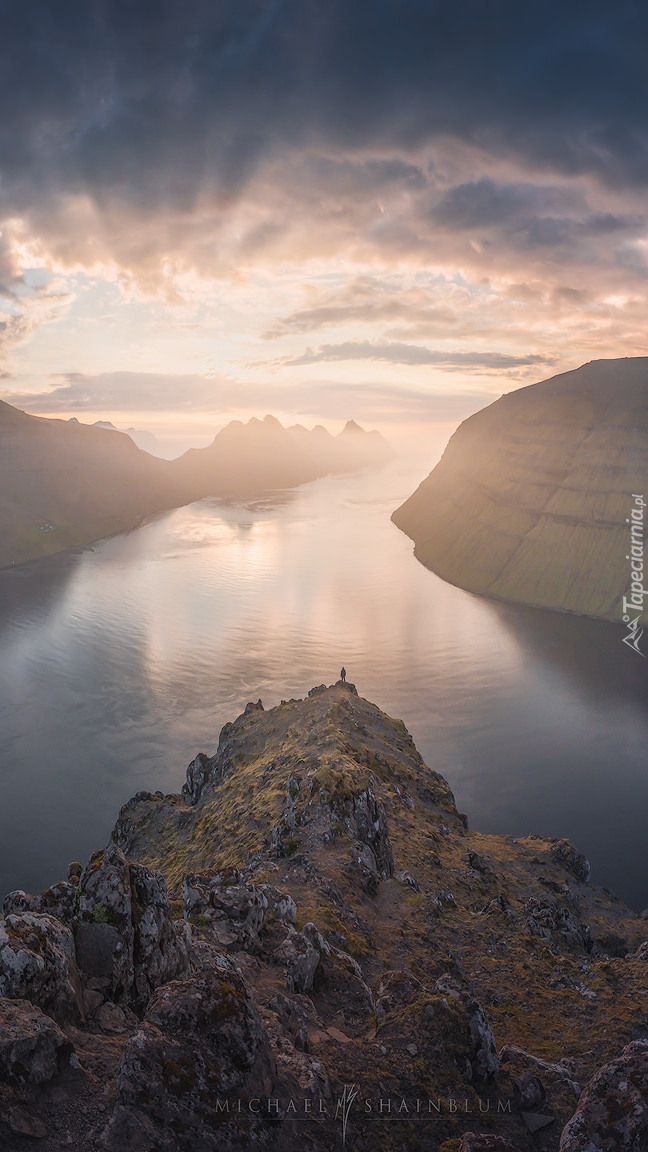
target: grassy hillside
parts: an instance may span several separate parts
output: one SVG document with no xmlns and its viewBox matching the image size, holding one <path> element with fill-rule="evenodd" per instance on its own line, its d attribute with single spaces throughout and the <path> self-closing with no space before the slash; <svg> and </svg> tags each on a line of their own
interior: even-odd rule
<svg viewBox="0 0 648 1152">
<path fill-rule="evenodd" d="M 415 541 L 415 556 L 445 579 L 471 591 L 511 601 L 621 621 L 623 596 L 630 586 L 630 530 L 627 521 L 636 505 L 633 495 L 648 495 L 648 357 L 595 362 L 507 395 L 465 421 L 451 439 L 441 461 L 417 490 L 393 515 L 393 521 Z"/>
<path fill-rule="evenodd" d="M 137 525 L 145 515 L 176 504 L 174 486 L 166 463 L 142 452 L 126 434 L 72 422 L 31 417 L 0 401 L 0 567 L 54 553 Z"/>
</svg>

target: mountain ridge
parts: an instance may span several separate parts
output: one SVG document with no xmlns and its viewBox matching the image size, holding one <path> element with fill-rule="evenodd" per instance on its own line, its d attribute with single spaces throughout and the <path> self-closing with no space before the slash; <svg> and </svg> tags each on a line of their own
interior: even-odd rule
<svg viewBox="0 0 648 1152">
<path fill-rule="evenodd" d="M 618 1152 L 637 1152 L 648 1124 L 647 923 L 606 890 L 591 885 L 587 860 L 565 839 L 485 835 L 471 830 L 443 776 L 423 762 L 405 725 L 360 696 L 353 684 L 338 682 L 266 710 L 258 700 L 222 729 L 215 754 L 194 757 L 181 794 L 140 792 L 121 809 L 111 843 L 38 897 L 19 890 L 6 895 L 0 925 L 0 1139 L 8 1152 L 19 1152 L 24 1135 L 39 1136 L 43 1152 L 104 1150 L 108 1152 L 243 1152 L 252 1142 L 271 1152 L 329 1151 L 341 1139 L 340 1099 L 349 1099 L 347 1145 L 356 1152 L 559 1152 L 585 1152 L 605 1140 Z"/>
<path fill-rule="evenodd" d="M 219 432 L 207 448 L 191 449 L 171 462 L 152 455 L 136 445 L 130 435 L 114 428 L 32 416 L 0 401 L 0 568 L 87 544 L 109 535 L 137 527 L 148 516 L 210 496 L 250 497 L 298 485 L 327 474 L 383 463 L 394 454 L 382 436 L 364 432 L 353 437 L 350 444 L 325 432 L 297 434 L 283 427 L 275 417 L 232 422 Z"/>
</svg>

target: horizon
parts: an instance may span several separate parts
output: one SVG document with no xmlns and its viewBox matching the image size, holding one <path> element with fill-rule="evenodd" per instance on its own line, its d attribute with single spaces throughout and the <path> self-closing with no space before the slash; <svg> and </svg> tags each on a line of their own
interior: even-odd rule
<svg viewBox="0 0 648 1152">
<path fill-rule="evenodd" d="M 12 99 L 0 159 L 0 379 L 5 400 L 36 415 L 111 422 L 195 441 L 232 419 L 273 412 L 284 422 L 335 424 L 349 418 L 404 440 L 404 429 L 449 428 L 504 393 L 595 359 L 644 354 L 648 269 L 647 156 L 640 109 L 647 82 L 639 52 L 647 16 L 624 2 L 611 12 L 600 2 L 568 15 L 552 3 L 539 14 L 505 0 L 484 18 L 474 2 L 422 12 L 417 4 L 371 6 L 361 0 L 306 12 L 291 1 L 221 12 L 194 0 L 180 12 L 165 2 L 155 17 L 108 4 L 100 14 L 67 2 L 54 20 L 41 0 L 30 23 L 10 11 L 4 37 L 6 95 Z"/>
</svg>

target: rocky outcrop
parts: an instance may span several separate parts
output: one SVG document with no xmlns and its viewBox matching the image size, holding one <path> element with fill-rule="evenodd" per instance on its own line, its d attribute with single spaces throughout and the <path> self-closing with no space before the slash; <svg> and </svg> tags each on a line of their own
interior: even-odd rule
<svg viewBox="0 0 648 1152">
<path fill-rule="evenodd" d="M 78 1019 L 82 1015 L 74 942 L 71 931 L 52 916 L 27 911 L 10 915 L 0 922 L 0 997 L 28 1000 L 58 1020 Z"/>
<path fill-rule="evenodd" d="M 105 1137 L 105 1148 L 113 1152 L 192 1152 L 196 1149 L 246 1149 L 252 1141 L 264 1145 L 262 1100 L 270 1095 L 273 1073 L 269 1045 L 261 1019 L 255 1008 L 245 981 L 234 966 L 222 960 L 208 975 L 170 983 L 156 993 L 150 1003 L 141 1029 L 126 1043 L 117 1079 L 118 1102 Z M 237 1100 L 244 1102 L 244 1107 L 239 1113 Z"/>
<path fill-rule="evenodd" d="M 308 1137 L 315 1152 L 339 1146 L 341 1099 L 347 1101 L 348 1145 L 398 1152 L 411 1146 L 557 1152 L 561 1130 L 596 1141 L 604 1105 L 611 1104 L 610 1123 L 634 1116 L 641 1133 L 639 1051 L 630 1047 L 629 1077 L 607 1077 L 598 1096 L 591 1076 L 648 1026 L 646 921 L 589 883 L 588 862 L 565 840 L 486 836 L 470 830 L 443 778 L 423 762 L 402 722 L 386 716 L 348 684 L 337 684 L 267 710 L 257 700 L 222 731 L 217 753 L 192 761 L 184 795 L 141 792 L 123 807 L 111 844 L 39 896 L 17 891 L 6 897 L 0 929 L 0 1112 L 0 1146 L 17 1152 L 22 1138 L 41 1139 L 43 1150 L 174 1152 L 262 1147 L 301 1152 Z M 439 1107 L 432 1121 L 416 1110 L 412 1094 Z M 389 1123 L 381 1123 L 378 1100 L 392 1100 Z M 579 1104 L 580 1084 L 591 1084 Z"/>
<path fill-rule="evenodd" d="M 80 877 L 78 922 L 76 926 L 76 947 L 79 966 L 87 976 L 106 982 L 105 991 L 110 1000 L 128 1002 L 136 1007 L 145 1006 L 154 988 L 188 972 L 188 941 L 185 927 L 172 921 L 166 882 L 161 874 L 127 861 L 118 846 L 112 843 L 104 850 L 94 854 Z"/>
<path fill-rule="evenodd" d="M 579 613 L 613 621 L 632 618 L 648 619 L 648 603 L 634 586 L 630 559 L 640 560 L 645 527 L 645 499 L 648 486 L 648 357 L 598 361 L 508 394 L 465 421 L 453 435 L 439 464 L 391 519 L 414 540 L 416 558 L 448 581 L 471 591 L 509 601 Z M 641 530 L 636 542 L 630 533 L 633 518 Z M 624 596 L 631 602 L 626 612 Z"/>
<path fill-rule="evenodd" d="M 52 1019 L 26 1000 L 0 998 L 0 1079 L 21 1084 L 40 1085 L 52 1079 L 70 1060 L 73 1050 L 72 1044 Z"/>
<path fill-rule="evenodd" d="M 287 935 L 275 953 L 275 962 L 284 969 L 287 987 L 292 992 L 308 992 L 312 990 L 314 978 L 321 959 L 321 950 L 316 945 L 321 942 L 312 938 L 315 934 L 306 930 L 313 929 L 314 925 L 307 925 L 304 933 L 290 929 Z"/>
<path fill-rule="evenodd" d="M 562 839 L 552 842 L 549 854 L 552 861 L 561 867 L 575 879 L 582 883 L 587 883 L 591 875 L 591 865 L 585 856 L 577 851 L 569 841 Z"/>
<path fill-rule="evenodd" d="M 559 1148 L 561 1152 L 642 1152 L 648 1145 L 648 1040 L 638 1040 L 626 1046 L 619 1058 L 605 1065 L 586 1086 L 574 1115 L 563 1130 Z"/>
</svg>

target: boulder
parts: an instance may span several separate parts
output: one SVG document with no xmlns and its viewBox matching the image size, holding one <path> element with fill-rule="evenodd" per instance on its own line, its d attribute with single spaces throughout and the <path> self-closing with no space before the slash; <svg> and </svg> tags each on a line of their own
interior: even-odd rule
<svg viewBox="0 0 648 1152">
<path fill-rule="evenodd" d="M 289 992 L 308 992 L 312 990 L 314 978 L 321 958 L 321 952 L 309 937 L 310 933 L 306 930 L 312 928 L 317 932 L 313 925 L 308 924 L 302 932 L 298 932 L 290 927 L 287 935 L 274 954 L 274 962 L 283 966 L 286 974 L 286 982 Z"/>
<path fill-rule="evenodd" d="M 594 1076 L 583 1091 L 576 1111 L 563 1130 L 559 1147 L 560 1152 L 641 1152 L 648 1148 L 648 1040 L 636 1040 L 625 1047 L 620 1056 L 602 1067 Z"/>
<path fill-rule="evenodd" d="M 72 925 L 76 915 L 77 890 L 75 884 L 68 881 L 60 881 L 39 895 L 34 896 L 22 890 L 15 890 L 7 894 L 3 901 L 3 912 L 4 916 L 25 911 L 39 912 L 52 915 L 67 925 Z"/>
<path fill-rule="evenodd" d="M 124 946 L 120 932 L 112 925 L 100 923 L 82 923 L 77 926 L 75 940 L 78 967 L 87 978 L 105 978 L 108 982 L 107 986 L 114 992 L 113 977 L 124 968 L 123 960 Z"/>
<path fill-rule="evenodd" d="M 77 886 L 71 881 L 59 881 L 40 894 L 39 901 L 39 911 L 53 915 L 69 926 L 73 924 L 76 916 L 77 892 Z"/>
<path fill-rule="evenodd" d="M 16 1082 L 37 1085 L 47 1082 L 69 1063 L 74 1047 L 54 1021 L 27 1000 L 1 998 L 0 1003 L 0 1079 Z"/>
<path fill-rule="evenodd" d="M 4 917 L 14 914 L 26 911 L 37 912 L 41 911 L 39 906 L 40 900 L 39 896 L 34 896 L 21 889 L 10 891 L 4 898 L 2 908 Z"/>
<path fill-rule="evenodd" d="M 265 1030 L 241 973 L 224 959 L 209 972 L 186 981 L 173 981 L 157 991 L 150 1002 L 141 1028 L 125 1045 L 117 1080 L 118 1102 L 104 1137 L 104 1147 L 112 1152 L 189 1152 L 200 1150 L 242 1149 L 263 1141 L 262 1103 L 271 1090 L 273 1067 Z M 229 1114 L 230 1100 L 245 1100 L 241 1113 Z"/>
<path fill-rule="evenodd" d="M 83 1015 L 75 957 L 74 941 L 71 931 L 56 918 L 43 913 L 24 912 L 8 915 L 0 924 L 0 996 L 16 999 L 27 999 L 60 1021 L 75 1020 Z"/>
<path fill-rule="evenodd" d="M 130 873 L 128 864 L 121 849 L 112 843 L 102 851 L 94 853 L 82 873 L 80 881 L 79 916 L 82 921 L 101 921 L 113 925 L 123 934 L 128 931 L 132 918 Z"/>
<path fill-rule="evenodd" d="M 128 863 L 118 845 L 112 844 L 102 852 L 95 853 L 80 878 L 79 920 L 76 930 L 76 948 L 78 964 L 86 977 L 107 979 L 107 997 L 117 1002 L 132 1003 L 137 1009 L 145 1006 L 153 990 L 169 980 L 185 975 L 189 967 L 189 940 L 186 926 L 172 921 L 166 882 L 161 874 L 134 863 Z"/>
<path fill-rule="evenodd" d="M 499 1070 L 499 1062 L 493 1032 L 483 1009 L 479 1001 L 470 999 L 466 1002 L 465 1006 L 470 1032 L 473 1042 L 472 1050 L 469 1056 L 473 1079 L 480 1081 L 496 1078 Z"/>
<path fill-rule="evenodd" d="M 267 900 L 268 912 L 272 913 L 276 919 L 289 924 L 295 925 L 297 918 L 297 908 L 295 902 L 290 894 L 282 891 L 268 884 L 257 885 L 257 891 L 261 892 Z"/>
<path fill-rule="evenodd" d="M 194 805 L 198 802 L 209 779 L 214 761 L 201 751 L 188 766 L 186 776 L 186 782 L 182 788 L 182 795 L 188 805 Z"/>
<path fill-rule="evenodd" d="M 259 935 L 264 926 L 268 907 L 268 898 L 263 888 L 258 888 L 251 884 L 231 883 L 232 877 L 219 873 L 204 872 L 187 874 L 183 878 L 183 899 L 185 914 L 190 920 L 198 914 L 215 927 L 217 937 L 224 946 L 234 945 L 245 950 L 254 951 L 259 948 Z"/>
<path fill-rule="evenodd" d="M 566 839 L 553 841 L 549 850 L 549 856 L 554 863 L 568 873 L 580 883 L 588 883 L 591 873 L 591 867 L 587 858 L 581 853 Z"/>
<path fill-rule="evenodd" d="M 513 1089 L 515 1106 L 518 1111 L 535 1112 L 542 1108 L 546 1100 L 546 1091 L 544 1085 L 533 1070 L 530 1068 L 514 1079 Z"/>
<path fill-rule="evenodd" d="M 166 882 L 161 873 L 152 871 L 138 864 L 129 864 L 131 891 L 132 924 L 134 933 L 133 948 L 133 986 L 131 998 L 145 1006 L 154 990 L 171 980 L 188 975 L 190 939 L 185 924 L 172 921 Z"/>
</svg>

